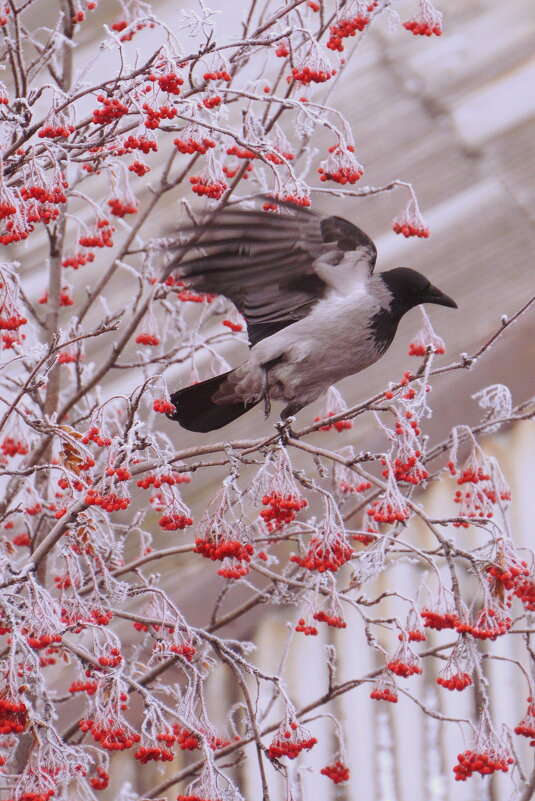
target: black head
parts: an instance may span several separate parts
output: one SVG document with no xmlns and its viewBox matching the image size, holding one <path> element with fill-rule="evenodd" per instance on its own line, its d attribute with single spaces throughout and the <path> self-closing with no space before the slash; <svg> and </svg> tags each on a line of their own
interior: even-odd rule
<svg viewBox="0 0 535 801">
<path fill-rule="evenodd" d="M 391 304 L 391 311 L 400 317 L 413 307 L 426 303 L 434 303 L 440 305 L 457 308 L 455 301 L 440 290 L 432 285 L 428 279 L 420 273 L 409 268 L 397 268 L 381 273 L 380 277 L 393 296 Z"/>
</svg>

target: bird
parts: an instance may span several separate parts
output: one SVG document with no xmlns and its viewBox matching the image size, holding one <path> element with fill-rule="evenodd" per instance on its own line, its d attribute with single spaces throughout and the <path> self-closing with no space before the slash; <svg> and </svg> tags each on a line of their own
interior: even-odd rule
<svg viewBox="0 0 535 801">
<path fill-rule="evenodd" d="M 184 262 L 180 252 L 170 264 L 170 272 L 179 267 L 180 277 L 198 292 L 221 294 L 231 301 L 246 321 L 250 352 L 247 359 L 235 369 L 178 390 L 169 396 L 175 410 L 166 415 L 189 431 L 204 433 L 224 427 L 263 401 L 266 417 L 270 414 L 273 399 L 285 403 L 280 420 L 286 421 L 318 398 L 333 384 L 374 364 L 390 347 L 402 316 L 414 307 L 428 302 L 457 309 L 457 304 L 420 273 L 410 268 L 400 267 L 374 274 L 378 251 L 370 237 L 350 221 L 338 216 L 327 216 L 300 206 L 292 209 L 282 202 L 277 212 L 226 207 L 207 224 L 187 229 L 200 235 L 201 254 Z"/>
</svg>

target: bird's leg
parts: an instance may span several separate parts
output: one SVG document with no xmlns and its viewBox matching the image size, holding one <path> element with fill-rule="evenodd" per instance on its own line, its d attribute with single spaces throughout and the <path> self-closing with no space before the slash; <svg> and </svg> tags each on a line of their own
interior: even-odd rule
<svg viewBox="0 0 535 801">
<path fill-rule="evenodd" d="M 264 409 L 265 419 L 269 418 L 271 411 L 271 403 L 269 393 L 269 369 L 268 365 L 263 366 L 264 374 L 264 383 L 262 396 L 264 401 Z"/>
</svg>

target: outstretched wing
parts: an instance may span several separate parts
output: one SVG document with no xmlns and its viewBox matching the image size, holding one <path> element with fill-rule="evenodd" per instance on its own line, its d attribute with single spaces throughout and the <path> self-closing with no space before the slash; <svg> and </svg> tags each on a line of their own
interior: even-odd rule
<svg viewBox="0 0 535 801">
<path fill-rule="evenodd" d="M 245 318 L 251 345 L 306 316 L 314 305 L 331 290 L 347 295 L 355 283 L 367 279 L 375 267 L 376 249 L 371 239 L 355 225 L 339 217 L 322 217 L 306 210 L 292 208 L 292 215 L 229 209 L 223 211 L 203 229 L 198 246 L 205 254 L 177 264 L 181 274 L 199 291 L 221 294 L 230 299 Z"/>
</svg>

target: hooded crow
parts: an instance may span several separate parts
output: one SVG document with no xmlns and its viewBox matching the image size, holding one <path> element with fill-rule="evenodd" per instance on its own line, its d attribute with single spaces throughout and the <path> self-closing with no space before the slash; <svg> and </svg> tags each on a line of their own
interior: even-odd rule
<svg viewBox="0 0 535 801">
<path fill-rule="evenodd" d="M 414 307 L 427 302 L 457 308 L 456 302 L 431 284 L 425 276 L 409 268 L 398 268 L 373 275 L 377 254 L 373 241 L 353 223 L 336 216 L 324 217 L 299 207 L 289 214 L 281 213 L 241 210 L 224 210 L 202 230 L 202 255 L 177 265 L 183 278 L 198 291 L 221 294 L 230 299 L 246 320 L 250 350 L 249 356 L 238 368 L 175 392 L 170 396 L 176 411 L 168 416 L 190 431 L 207 432 L 224 427 L 263 400 L 267 417 L 272 399 L 285 402 L 281 418 L 286 419 L 317 399 L 330 385 L 373 364 L 388 350 L 403 315 Z"/>
</svg>

